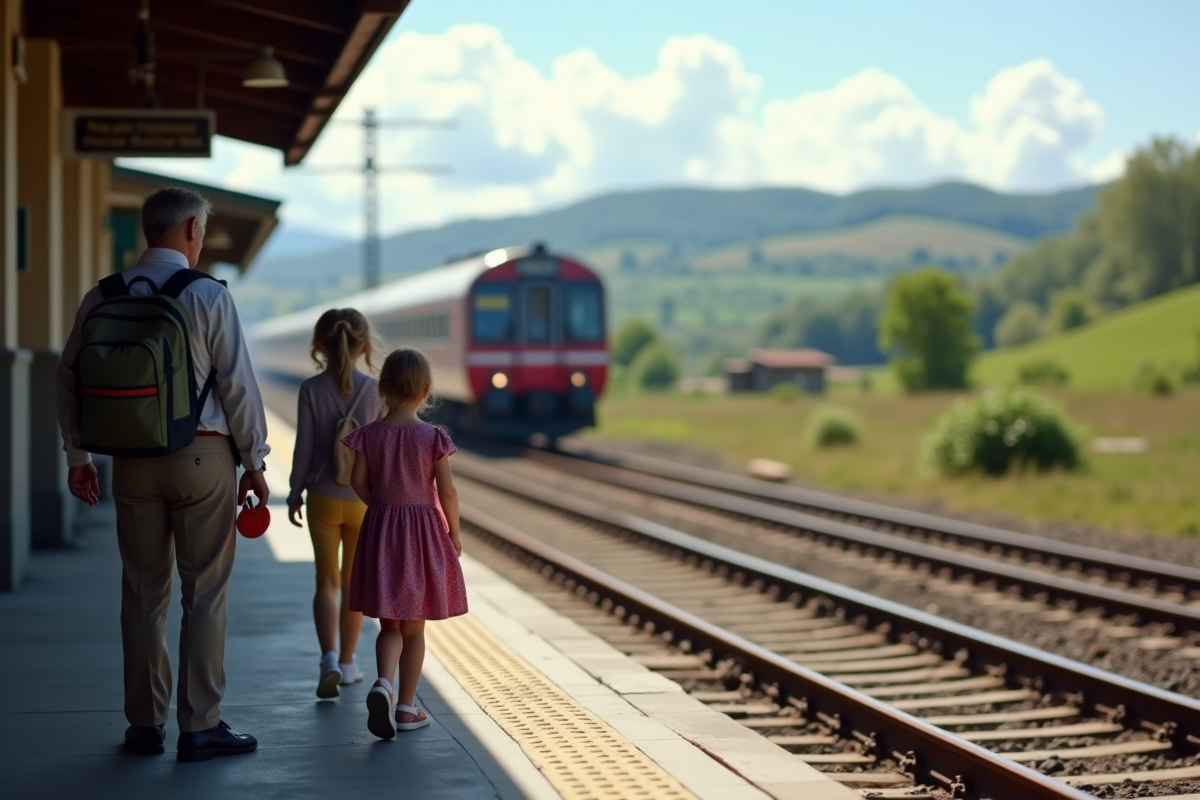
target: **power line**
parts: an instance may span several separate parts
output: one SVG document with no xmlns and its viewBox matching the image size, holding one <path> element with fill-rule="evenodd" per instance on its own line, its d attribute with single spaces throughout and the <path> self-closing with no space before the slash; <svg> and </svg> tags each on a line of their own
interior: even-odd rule
<svg viewBox="0 0 1200 800">
<path fill-rule="evenodd" d="M 378 146 L 378 132 L 381 128 L 400 129 L 444 129 L 456 127 L 456 121 L 451 119 L 401 118 L 381 119 L 377 117 L 374 108 L 365 108 L 362 120 L 335 120 L 336 124 L 360 126 L 364 132 L 362 166 L 346 165 L 315 166 L 305 168 L 302 174 L 336 174 L 359 173 L 364 176 L 364 252 L 363 273 L 365 289 L 374 289 L 379 285 L 382 271 L 379 231 L 379 208 L 378 179 L 381 174 L 394 173 L 449 175 L 453 170 L 447 165 L 382 165 L 377 164 Z"/>
</svg>

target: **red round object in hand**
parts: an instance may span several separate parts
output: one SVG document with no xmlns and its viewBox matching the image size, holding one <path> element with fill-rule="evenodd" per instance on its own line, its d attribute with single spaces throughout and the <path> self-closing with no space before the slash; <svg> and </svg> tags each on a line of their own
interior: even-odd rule
<svg viewBox="0 0 1200 800">
<path fill-rule="evenodd" d="M 251 506 L 248 498 L 237 517 L 236 526 L 239 533 L 247 538 L 253 539 L 262 536 L 270 526 L 270 514 L 266 504 Z"/>
</svg>

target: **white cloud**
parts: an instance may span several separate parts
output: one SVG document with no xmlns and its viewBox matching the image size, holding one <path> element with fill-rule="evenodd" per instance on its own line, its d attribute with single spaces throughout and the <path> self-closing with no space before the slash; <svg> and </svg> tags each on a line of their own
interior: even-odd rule
<svg viewBox="0 0 1200 800">
<path fill-rule="evenodd" d="M 678 184 L 740 186 L 764 184 L 796 185 L 841 192 L 874 185 L 909 185 L 962 178 L 1009 190 L 1041 190 L 1110 177 L 1118 172 L 1124 156 L 1115 153 L 1092 165 L 1080 156 L 1104 123 L 1103 111 L 1078 82 L 1061 74 L 1046 58 L 1002 69 L 969 103 L 969 125 L 932 111 L 899 77 L 868 68 L 826 89 L 789 98 L 762 98 L 760 78 L 750 72 L 736 49 L 709 36 L 670 37 L 661 47 L 655 69 L 643 75 L 623 77 L 587 48 L 565 53 L 545 72 L 520 56 L 495 27 L 463 24 L 439 34 L 403 33 L 385 44 L 343 103 L 338 119 L 356 119 L 368 105 L 384 117 L 454 118 L 459 126 L 450 131 L 388 130 L 380 133 L 381 164 L 449 164 L 453 177 L 408 176 L 382 178 L 383 226 L 386 233 L 466 217 L 522 213 L 611 189 Z M 361 229 L 361 178 L 354 175 L 307 176 L 300 170 L 284 170 L 276 152 L 223 139 L 212 162 L 155 164 L 165 169 L 287 199 L 284 212 L 288 222 L 357 236 Z M 362 132 L 353 125 L 330 125 L 307 160 L 307 166 L 360 163 Z"/>
</svg>

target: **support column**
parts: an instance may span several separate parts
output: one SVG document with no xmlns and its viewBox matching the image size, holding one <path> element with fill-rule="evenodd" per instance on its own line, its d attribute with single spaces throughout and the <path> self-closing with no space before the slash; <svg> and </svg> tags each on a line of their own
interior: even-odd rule
<svg viewBox="0 0 1200 800">
<path fill-rule="evenodd" d="M 29 453 L 29 353 L 18 349 L 18 315 L 16 241 L 17 176 L 17 79 L 12 69 L 14 41 L 20 30 L 20 0 L 0 0 L 0 53 L 4 54 L 0 67 L 0 442 L 0 591 L 12 591 L 20 585 L 27 568 L 30 548 L 29 491 L 28 475 Z"/>
<path fill-rule="evenodd" d="M 29 461 L 32 543 L 35 547 L 64 546 L 72 541 L 73 501 L 66 487 L 67 467 L 55 411 L 55 375 L 63 343 L 63 165 L 59 150 L 59 117 L 61 110 L 60 52 L 58 42 L 48 39 L 27 39 L 26 47 L 27 84 L 21 87 L 18 97 L 18 148 L 22 158 L 18 182 L 18 201 L 29 210 L 29 266 L 17 276 L 21 307 L 18 329 L 19 343 L 34 352 L 30 375 L 30 456 Z"/>
<path fill-rule="evenodd" d="M 97 235 L 94 229 L 100 218 L 94 207 L 97 199 L 93 185 L 96 168 L 108 169 L 107 163 L 88 160 L 63 161 L 63 247 L 62 336 L 64 341 L 70 331 L 83 296 L 97 283 L 96 254 Z"/>
<path fill-rule="evenodd" d="M 116 268 L 113 263 L 113 236 L 109 221 L 110 211 L 111 173 L 112 161 L 92 161 L 94 169 L 92 187 L 95 199 L 92 206 L 93 220 L 95 271 L 93 278 L 94 283 L 114 272 Z"/>
</svg>

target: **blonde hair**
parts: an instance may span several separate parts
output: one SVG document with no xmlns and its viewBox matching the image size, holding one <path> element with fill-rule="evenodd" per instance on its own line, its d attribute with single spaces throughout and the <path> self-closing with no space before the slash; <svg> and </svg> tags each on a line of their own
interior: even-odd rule
<svg viewBox="0 0 1200 800">
<path fill-rule="evenodd" d="M 401 348 L 389 354 L 381 367 L 378 386 L 380 396 L 388 411 L 411 408 L 419 412 L 424 407 L 424 402 L 432 384 L 432 371 L 429 361 L 420 351 L 409 348 Z"/>
<path fill-rule="evenodd" d="M 309 354 L 318 369 L 332 371 L 336 376 L 340 393 L 347 398 L 351 397 L 353 390 L 352 374 L 356 359 L 364 353 L 368 369 L 374 371 L 370 350 L 371 334 L 370 326 L 364 315 L 355 308 L 331 309 L 322 314 L 315 325 Z"/>
</svg>

